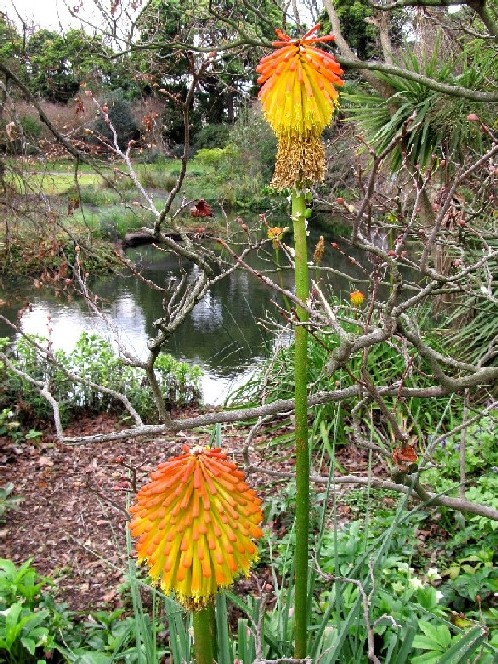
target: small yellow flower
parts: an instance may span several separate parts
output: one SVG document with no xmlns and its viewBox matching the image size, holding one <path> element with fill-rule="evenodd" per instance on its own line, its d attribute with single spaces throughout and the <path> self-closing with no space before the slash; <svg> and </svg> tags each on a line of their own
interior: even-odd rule
<svg viewBox="0 0 498 664">
<path fill-rule="evenodd" d="M 280 246 L 280 243 L 284 233 L 288 230 L 287 228 L 275 227 L 269 227 L 267 233 L 268 239 L 272 240 L 272 247 L 277 250 Z"/>
<path fill-rule="evenodd" d="M 364 294 L 360 291 L 359 290 L 355 290 L 351 292 L 350 297 L 350 301 L 353 307 L 360 307 L 363 303 L 365 298 Z"/>
<path fill-rule="evenodd" d="M 254 491 L 244 482 L 244 476 L 220 449 L 197 447 L 190 450 L 185 445 L 184 453 L 161 464 L 151 475 L 151 481 L 140 489 L 136 497 L 136 503 L 130 509 L 132 516 L 130 527 L 132 535 L 137 538 L 136 547 L 138 563 L 147 562 L 149 573 L 165 593 L 173 591 L 184 605 L 190 609 L 197 610 L 206 606 L 220 587 L 230 585 L 239 573 L 248 573 L 251 562 L 257 559 L 257 550 L 253 540 L 262 536 L 260 525 L 262 519 L 261 502 Z"/>
</svg>

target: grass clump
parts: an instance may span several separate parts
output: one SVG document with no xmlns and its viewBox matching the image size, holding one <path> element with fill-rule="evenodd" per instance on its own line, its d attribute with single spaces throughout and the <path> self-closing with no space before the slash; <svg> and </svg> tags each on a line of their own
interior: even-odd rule
<svg viewBox="0 0 498 664">
<path fill-rule="evenodd" d="M 264 396 L 267 402 L 292 398 L 294 391 L 294 343 L 277 351 L 275 356 L 259 369 L 248 382 L 230 395 L 228 401 L 229 405 L 258 404 Z M 406 361 L 401 348 L 396 346 L 396 339 L 373 346 L 369 351 L 367 369 L 373 383 L 379 385 L 402 381 L 408 387 L 424 387 L 430 384 L 430 366 L 413 352 L 410 356 L 412 375 L 406 376 Z M 447 398 L 432 398 L 412 397 L 400 403 L 396 398 L 384 397 L 386 406 L 413 424 L 413 433 L 417 433 L 420 442 L 425 440 L 427 431 L 439 425 L 445 430 L 451 429 L 462 410 L 462 400 L 456 397 L 449 406 Z M 323 445 L 330 453 L 332 441 L 340 445 L 348 443 L 351 433 L 351 404 L 341 401 L 315 406 L 310 409 L 313 414 L 311 436 L 317 445 Z M 327 370 L 327 364 L 333 352 L 339 345 L 339 339 L 336 333 L 331 331 L 308 338 L 309 395 L 331 389 L 331 377 Z M 371 434 L 378 439 L 374 441 L 382 446 L 392 439 L 389 426 L 382 414 L 374 405 L 367 405 L 358 414 L 368 440 Z M 362 354 L 359 353 L 350 359 L 347 367 L 333 372 L 333 384 L 340 389 L 361 382 Z M 354 316 L 349 304 L 345 303 L 341 307 L 341 314 L 350 319 Z M 440 351 L 441 345 L 439 339 L 430 337 L 431 345 Z M 351 331 L 354 324 L 348 322 L 346 331 Z"/>
<path fill-rule="evenodd" d="M 80 228 L 80 233 L 88 232 L 92 238 L 108 240 L 114 242 L 121 240 L 128 233 L 139 229 L 145 225 L 147 221 L 145 213 L 139 208 L 134 208 L 126 207 L 118 204 L 114 204 L 97 210 L 85 211 L 79 211 L 74 214 L 73 223 L 77 224 Z"/>
</svg>

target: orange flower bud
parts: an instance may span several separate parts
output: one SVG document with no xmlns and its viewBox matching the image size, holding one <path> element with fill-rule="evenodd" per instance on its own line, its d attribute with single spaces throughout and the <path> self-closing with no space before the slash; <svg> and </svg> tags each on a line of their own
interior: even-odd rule
<svg viewBox="0 0 498 664">
<path fill-rule="evenodd" d="M 281 240 L 286 229 L 279 227 L 269 227 L 267 233 L 268 239 L 272 240 L 272 246 L 274 249 L 278 249 L 280 245 Z"/>
<path fill-rule="evenodd" d="M 351 292 L 350 297 L 350 301 L 353 307 L 360 307 L 363 303 L 365 298 L 364 294 L 360 291 L 359 290 L 355 290 Z"/>
<path fill-rule="evenodd" d="M 213 598 L 219 587 L 230 585 L 239 573 L 248 573 L 251 562 L 257 559 L 257 549 L 253 541 L 262 535 L 260 524 L 262 520 L 261 502 L 254 491 L 244 482 L 244 476 L 220 449 L 196 447 L 190 451 L 185 445 L 184 453 L 161 464 L 151 475 L 151 481 L 140 489 L 136 497 L 136 502 L 130 509 L 132 516 L 130 527 L 132 535 L 137 538 L 136 547 L 138 563 L 147 562 L 150 576 L 159 583 L 165 593 L 173 591 L 187 608 L 195 610 L 201 609 Z"/>
<path fill-rule="evenodd" d="M 319 264 L 323 258 L 325 249 L 324 236 L 320 236 L 318 241 L 315 247 L 313 258 L 314 262 L 317 264 Z"/>
</svg>

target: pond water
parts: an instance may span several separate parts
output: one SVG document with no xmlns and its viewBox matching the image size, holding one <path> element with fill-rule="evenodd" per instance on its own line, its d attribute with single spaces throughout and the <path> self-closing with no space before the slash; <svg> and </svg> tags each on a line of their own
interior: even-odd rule
<svg viewBox="0 0 498 664">
<path fill-rule="evenodd" d="M 272 301 L 276 297 L 261 281 L 244 271 L 239 270 L 217 283 L 195 307 L 169 341 L 165 350 L 178 359 L 197 364 L 203 368 L 202 390 L 205 404 L 222 403 L 230 391 L 244 382 L 254 369 L 278 344 L 288 342 L 272 326 L 262 325 L 261 320 L 278 318 L 277 309 Z M 0 312 L 10 320 L 15 321 L 20 308 L 30 302 L 21 320 L 23 332 L 48 336 L 49 330 L 54 347 L 71 350 L 82 332 L 94 332 L 110 339 L 109 330 L 104 321 L 95 317 L 82 299 L 75 298 L 71 300 L 56 298 L 49 289 L 34 289 L 31 283 L 10 282 L 2 285 L 0 297 L 4 302 Z M 154 333 L 153 321 L 161 315 L 161 293 L 147 287 L 141 280 L 123 275 L 103 275 L 93 280 L 91 290 L 99 296 L 103 310 L 109 320 L 119 331 L 119 340 L 143 358 L 147 351 L 147 338 Z M 127 258 L 138 261 L 145 277 L 160 285 L 179 273 L 180 268 L 177 256 L 146 247 L 127 250 Z M 335 267 L 351 272 L 351 265 L 346 266 L 347 260 L 328 247 L 322 264 L 331 264 L 333 254 Z M 285 288 L 291 288 L 293 274 L 289 271 L 283 271 L 278 275 L 279 283 Z M 252 256 L 252 266 L 268 269 L 269 265 L 262 257 Z M 310 235 L 309 245 L 312 251 L 322 231 L 314 230 Z M 0 337 L 12 336 L 12 330 L 0 320 Z M 192 278 L 197 268 L 184 262 L 182 266 Z M 337 282 L 337 288 L 349 294 L 350 284 Z"/>
</svg>

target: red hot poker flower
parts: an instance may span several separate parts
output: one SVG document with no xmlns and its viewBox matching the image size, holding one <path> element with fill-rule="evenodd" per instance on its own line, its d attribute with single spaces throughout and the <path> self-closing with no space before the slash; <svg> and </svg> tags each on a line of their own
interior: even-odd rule
<svg viewBox="0 0 498 664">
<path fill-rule="evenodd" d="M 137 492 L 135 505 L 130 508 L 132 519 L 130 526 L 132 535 L 137 538 L 136 546 L 138 562 L 147 562 L 150 574 L 166 593 L 173 591 L 189 609 L 201 609 L 210 601 L 220 587 L 230 585 L 239 573 L 248 573 L 251 562 L 257 558 L 257 550 L 253 540 L 263 535 L 260 526 L 262 519 L 261 502 L 254 491 L 244 482 L 244 476 L 220 449 L 197 447 L 190 451 L 185 445 L 184 453 L 161 464 L 151 475 L 151 481 Z"/>
<path fill-rule="evenodd" d="M 340 77 L 343 72 L 333 55 L 314 46 L 319 43 L 334 40 L 332 34 L 321 37 L 314 36 L 320 26 L 316 25 L 300 39 L 292 39 L 280 30 L 276 30 L 279 40 L 272 43 L 277 50 L 261 60 L 257 68 L 260 75 L 258 82 L 263 86 L 259 95 L 265 116 L 278 138 L 277 162 L 272 183 L 276 188 L 307 186 L 313 182 L 323 179 L 325 167 L 324 149 L 320 137 L 325 127 L 330 123 L 335 107 L 338 103 L 338 93 L 336 88 L 344 85 Z"/>
<path fill-rule="evenodd" d="M 278 49 L 261 60 L 256 70 L 261 74 L 257 82 L 263 86 L 260 92 L 260 97 L 265 115 L 277 135 L 292 134 L 306 135 L 310 132 L 319 136 L 332 119 L 334 107 L 338 104 L 338 93 L 335 87 L 344 85 L 341 77 L 343 71 L 332 54 L 314 47 L 314 44 L 335 40 L 333 35 L 313 37 L 320 27 L 318 23 L 300 39 L 293 39 L 279 30 L 275 30 L 279 39 L 271 44 Z"/>
</svg>

